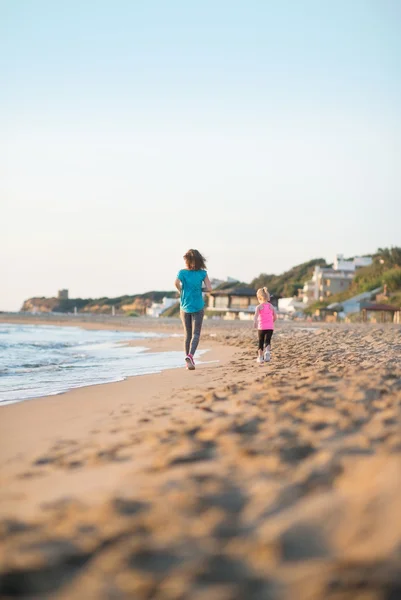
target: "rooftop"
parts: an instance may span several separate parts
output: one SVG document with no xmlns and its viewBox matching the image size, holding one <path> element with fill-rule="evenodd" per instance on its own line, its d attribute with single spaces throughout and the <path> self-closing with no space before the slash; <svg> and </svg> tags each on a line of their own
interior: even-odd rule
<svg viewBox="0 0 401 600">
<path fill-rule="evenodd" d="M 392 305 L 381 303 L 373 303 L 365 302 L 360 305 L 361 310 L 376 311 L 382 311 L 397 312 L 401 310 L 401 308 Z"/>
<path fill-rule="evenodd" d="M 210 295 L 215 296 L 224 296 L 228 295 L 241 296 L 245 296 L 247 297 L 256 295 L 256 290 L 252 288 L 248 287 L 232 287 L 225 289 L 221 290 L 217 289 L 210 292 Z"/>
</svg>

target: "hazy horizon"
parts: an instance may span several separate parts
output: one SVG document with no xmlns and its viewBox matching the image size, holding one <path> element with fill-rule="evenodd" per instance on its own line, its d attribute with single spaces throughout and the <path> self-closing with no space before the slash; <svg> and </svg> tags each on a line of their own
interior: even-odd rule
<svg viewBox="0 0 401 600">
<path fill-rule="evenodd" d="M 251 1 L 187 3 L 182 1 L 135 3 L 125 0 L 59 4 L 46 0 L 0 0 L 0 75 L 4 91 L 0 98 L 0 204 L 4 224 L 0 241 L 0 310 L 19 310 L 24 300 L 33 296 L 55 296 L 58 289 L 69 288 L 71 297 L 108 297 L 171 289 L 186 249 L 197 248 L 207 256 L 209 276 L 249 281 L 263 272 L 279 274 L 298 264 L 321 256 L 331 263 L 338 252 L 348 256 L 374 253 L 378 247 L 401 246 L 401 5 L 393 0 L 357 0 L 326 5 L 314 0 L 280 3 Z"/>
</svg>

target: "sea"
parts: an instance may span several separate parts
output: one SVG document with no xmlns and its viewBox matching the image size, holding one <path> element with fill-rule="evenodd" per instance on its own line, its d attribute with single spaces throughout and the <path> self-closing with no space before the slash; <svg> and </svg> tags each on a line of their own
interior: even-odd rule
<svg viewBox="0 0 401 600">
<path fill-rule="evenodd" d="M 74 388 L 120 381 L 132 376 L 156 373 L 166 369 L 183 367 L 183 353 L 178 351 L 162 352 L 147 351 L 147 340 L 171 336 L 162 333 L 102 330 L 89 330 L 78 327 L 13 324 L 0 324 L 0 406 L 44 396 L 60 394 Z M 131 340 L 140 340 L 139 345 L 131 346 L 127 344 Z"/>
</svg>

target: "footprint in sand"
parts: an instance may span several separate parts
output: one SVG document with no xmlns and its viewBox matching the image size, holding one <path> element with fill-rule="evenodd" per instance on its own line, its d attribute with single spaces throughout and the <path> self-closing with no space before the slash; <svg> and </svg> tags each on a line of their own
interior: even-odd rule
<svg viewBox="0 0 401 600">
<path fill-rule="evenodd" d="M 30 471 L 28 471 L 18 475 L 17 479 L 31 479 L 45 476 L 47 474 L 43 471 L 34 471 L 36 472 Z"/>
</svg>

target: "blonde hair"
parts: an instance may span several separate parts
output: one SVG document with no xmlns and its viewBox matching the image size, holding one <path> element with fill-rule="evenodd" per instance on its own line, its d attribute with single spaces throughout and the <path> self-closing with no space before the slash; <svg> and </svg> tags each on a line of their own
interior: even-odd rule
<svg viewBox="0 0 401 600">
<path fill-rule="evenodd" d="M 270 300 L 270 293 L 269 293 L 267 288 L 265 287 L 261 288 L 259 288 L 256 293 L 257 297 L 257 299 L 261 302 L 269 302 Z"/>
</svg>

